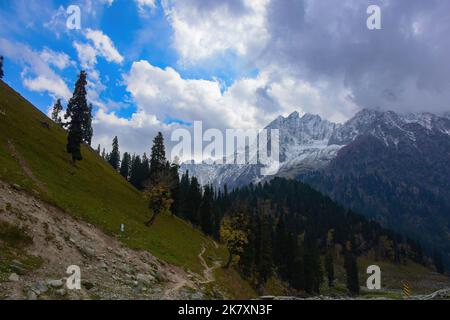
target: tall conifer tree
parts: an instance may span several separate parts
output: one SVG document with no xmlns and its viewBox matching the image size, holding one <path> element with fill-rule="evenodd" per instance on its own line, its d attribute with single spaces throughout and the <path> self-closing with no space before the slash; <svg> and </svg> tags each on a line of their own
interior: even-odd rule
<svg viewBox="0 0 450 320">
<path fill-rule="evenodd" d="M 86 79 L 87 75 L 85 71 L 81 71 L 74 90 L 73 95 L 68 104 L 65 116 L 65 119 L 71 119 L 68 123 L 68 133 L 67 152 L 71 154 L 73 163 L 82 160 L 81 149 L 81 144 L 85 136 L 83 131 L 84 127 L 85 115 L 88 109 L 88 106 L 86 98 L 86 89 L 87 81 Z"/>
<path fill-rule="evenodd" d="M 166 157 L 164 144 L 164 140 L 163 136 L 160 131 L 154 139 L 151 152 L 150 165 L 150 170 L 149 174 L 150 184 L 158 184 L 160 181 L 167 162 Z"/>
<path fill-rule="evenodd" d="M 115 136 L 113 140 L 112 146 L 112 150 L 109 156 L 109 158 L 108 160 L 110 164 L 116 171 L 119 170 L 120 164 L 120 157 L 119 144 L 117 136 Z"/>
<path fill-rule="evenodd" d="M 352 252 L 348 251 L 347 251 L 345 255 L 344 265 L 346 272 L 346 279 L 347 287 L 349 291 L 352 295 L 356 295 L 359 294 L 359 287 L 358 270 L 356 257 Z"/>
<path fill-rule="evenodd" d="M 125 152 L 124 154 L 121 162 L 120 173 L 125 179 L 128 179 L 130 175 L 131 163 L 131 157 L 129 153 Z"/>
<path fill-rule="evenodd" d="M 53 107 L 52 114 L 52 116 L 51 117 L 54 122 L 59 125 L 62 126 L 62 120 L 60 116 L 61 111 L 62 113 L 63 108 L 61 103 L 61 99 L 57 99 Z"/>
</svg>

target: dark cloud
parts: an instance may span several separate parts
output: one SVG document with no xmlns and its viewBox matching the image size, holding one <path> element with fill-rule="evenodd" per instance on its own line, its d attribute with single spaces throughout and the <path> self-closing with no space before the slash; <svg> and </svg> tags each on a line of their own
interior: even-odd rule
<svg viewBox="0 0 450 320">
<path fill-rule="evenodd" d="M 259 64 L 263 66 L 270 63 L 279 65 L 297 76 L 312 82 L 321 81 L 342 82 L 353 92 L 353 101 L 361 107 L 377 107 L 402 111 L 439 111 L 450 110 L 450 40 L 449 36 L 450 28 L 450 1 L 440 0 L 399 0 L 391 1 L 345 0 L 341 1 L 327 0 L 290 0 L 286 1 L 272 1 L 269 5 L 267 19 L 271 39 Z M 372 4 L 380 5 L 382 14 L 382 30 L 368 30 L 366 26 L 367 7 Z"/>
</svg>

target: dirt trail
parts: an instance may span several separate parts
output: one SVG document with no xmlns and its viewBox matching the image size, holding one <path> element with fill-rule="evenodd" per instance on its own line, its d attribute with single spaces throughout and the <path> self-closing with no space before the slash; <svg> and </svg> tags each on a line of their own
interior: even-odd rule
<svg viewBox="0 0 450 320">
<path fill-rule="evenodd" d="M 8 140 L 7 143 L 8 148 L 11 154 L 18 162 L 24 172 L 36 185 L 40 190 L 46 193 L 48 193 L 48 189 L 34 174 L 26 161 L 17 150 L 11 140 Z"/>
<path fill-rule="evenodd" d="M 215 279 L 213 271 L 219 267 L 220 266 L 220 262 L 215 260 L 213 266 L 209 267 L 205 260 L 203 256 L 206 250 L 205 246 L 203 246 L 201 251 L 198 256 L 202 265 L 204 267 L 203 274 L 204 280 L 199 283 L 205 284 L 210 283 L 215 281 Z"/>
<path fill-rule="evenodd" d="M 184 287 L 187 286 L 191 286 L 191 282 L 181 277 L 174 277 L 172 284 L 169 285 L 166 289 L 162 298 L 164 300 L 171 300 L 176 299 L 180 290 Z"/>
<path fill-rule="evenodd" d="M 215 261 L 213 266 L 209 267 L 204 258 L 203 255 L 206 251 L 206 247 L 202 245 L 202 249 L 198 255 L 200 262 L 204 269 L 203 272 L 203 277 L 204 279 L 197 282 L 199 284 L 206 284 L 216 281 L 214 276 L 213 271 L 220 266 L 220 261 Z M 189 287 L 193 288 L 192 282 L 184 278 L 179 277 L 173 279 L 173 283 L 166 288 L 163 299 L 172 299 L 177 296 L 177 294 L 181 289 L 185 287 Z M 214 245 L 218 247 L 218 246 L 214 241 Z"/>
</svg>

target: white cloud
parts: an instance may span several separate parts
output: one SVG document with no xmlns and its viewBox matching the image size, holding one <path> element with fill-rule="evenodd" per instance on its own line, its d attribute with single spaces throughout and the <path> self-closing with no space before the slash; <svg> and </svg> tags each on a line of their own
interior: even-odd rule
<svg viewBox="0 0 450 320">
<path fill-rule="evenodd" d="M 106 87 L 102 82 L 100 73 L 96 68 L 98 60 L 97 57 L 102 57 L 109 62 L 122 63 L 124 59 L 115 47 L 111 39 L 100 30 L 95 30 L 87 29 L 85 36 L 89 42 L 83 43 L 76 41 L 73 42 L 73 46 L 76 50 L 81 67 L 87 71 L 88 75 L 88 83 L 87 87 L 88 99 L 96 106 L 102 109 L 106 109 L 108 104 L 103 102 L 100 96 Z"/>
<path fill-rule="evenodd" d="M 156 8 L 156 0 L 135 0 L 136 5 L 137 5 L 140 12 L 142 12 L 146 10 L 146 8 L 152 9 Z"/>
<path fill-rule="evenodd" d="M 100 2 L 108 4 L 108 6 L 111 6 L 113 4 L 114 0 L 100 0 Z"/>
<path fill-rule="evenodd" d="M 268 33 L 266 27 L 266 8 L 269 0 L 246 0 L 242 12 L 236 13 L 231 6 L 224 2 L 218 2 L 214 5 L 207 3 L 208 10 L 202 10 L 202 3 L 197 0 L 166 0 L 164 4 L 164 10 L 174 31 L 173 45 L 178 52 L 183 63 L 195 63 L 199 61 L 230 50 L 241 56 L 248 55 L 256 55 L 265 45 L 268 39 Z"/>
<path fill-rule="evenodd" d="M 105 58 L 109 62 L 122 63 L 124 59 L 122 55 L 118 51 L 115 47 L 111 39 L 106 35 L 102 31 L 98 30 L 87 29 L 86 34 L 86 38 L 92 41 L 96 50 L 98 54 Z"/>
<path fill-rule="evenodd" d="M 50 63 L 45 60 L 46 54 L 43 59 L 42 53 L 35 51 L 28 46 L 19 42 L 13 42 L 6 39 L 0 38 L 0 51 L 9 59 L 19 64 L 23 67 L 22 76 L 23 82 L 26 87 L 31 90 L 41 92 L 47 92 L 55 97 L 60 97 L 67 100 L 71 94 L 69 89 L 63 79 L 58 75 L 54 71 L 50 66 Z M 53 53 L 59 56 L 64 56 L 64 53 Z"/>
<path fill-rule="evenodd" d="M 62 97 L 67 100 L 70 96 L 70 92 L 65 82 L 61 78 L 57 77 L 50 77 L 43 75 L 41 75 L 34 78 L 30 78 L 24 77 L 23 80 L 25 86 L 30 90 L 40 92 L 48 92 L 57 97 Z"/>
<path fill-rule="evenodd" d="M 278 68 L 269 67 L 253 78 L 244 78 L 236 81 L 223 92 L 219 81 L 211 80 L 185 79 L 174 69 L 170 67 L 163 69 L 154 66 L 147 61 L 138 61 L 133 63 L 129 72 L 124 75 L 124 82 L 137 107 L 136 112 L 128 119 L 122 118 L 113 112 L 108 112 L 109 108 L 100 109 L 94 122 L 95 130 L 95 143 L 110 146 L 112 137 L 118 134 L 122 150 L 141 153 L 149 150 L 152 139 L 159 130 L 165 135 L 168 151 L 173 145 L 169 140 L 172 130 L 184 126 L 176 123 L 166 123 L 167 118 L 190 122 L 202 120 L 204 129 L 217 128 L 221 130 L 229 128 L 263 128 L 280 114 L 286 116 L 294 110 L 304 113 L 315 113 L 336 121 L 342 121 L 354 112 L 352 108 L 356 108 L 348 97 L 352 94 L 328 82 L 311 83 L 288 76 Z M 324 90 L 331 93 L 329 97 L 321 95 Z"/>
<path fill-rule="evenodd" d="M 44 48 L 44 49 L 40 54 L 40 55 L 43 60 L 49 64 L 54 66 L 61 70 L 62 70 L 68 67 L 73 64 L 73 62 L 67 54 L 62 52 L 56 52 L 48 48 Z"/>
<path fill-rule="evenodd" d="M 332 84 L 324 82 L 314 84 L 284 75 L 278 68 L 269 67 L 263 71 L 255 78 L 244 78 L 236 81 L 222 93 L 219 81 L 209 80 L 183 79 L 177 71 L 170 67 L 162 69 L 152 65 L 146 61 L 134 62 L 129 73 L 124 76 L 124 81 L 132 97 L 138 106 L 138 111 L 155 116 L 161 121 L 168 116 L 190 122 L 204 120 L 205 126 L 222 129 L 229 128 L 262 128 L 280 114 L 284 114 L 297 110 L 301 112 L 318 113 L 325 117 L 340 120 L 348 116 L 347 112 L 352 104 L 348 97 L 351 93 L 345 91 L 341 88 L 334 88 Z M 336 101 L 322 96 L 321 91 L 326 91 L 347 92 Z M 336 106 L 334 110 L 328 107 L 332 104 Z"/>
<path fill-rule="evenodd" d="M 78 58 L 82 68 L 87 69 L 93 68 L 96 65 L 97 61 L 97 52 L 94 47 L 93 47 L 89 44 L 85 44 L 78 42 L 74 41 L 73 45 L 77 52 Z"/>
</svg>

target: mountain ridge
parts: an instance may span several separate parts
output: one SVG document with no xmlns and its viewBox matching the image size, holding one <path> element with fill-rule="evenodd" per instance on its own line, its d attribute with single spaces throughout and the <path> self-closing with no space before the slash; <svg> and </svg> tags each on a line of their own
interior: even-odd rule
<svg viewBox="0 0 450 320">
<path fill-rule="evenodd" d="M 450 255 L 450 222 L 450 187 L 448 163 L 450 156 L 450 119 L 447 114 L 438 115 L 426 112 L 400 114 L 390 111 L 363 109 L 343 124 L 334 124 L 317 116 L 306 114 L 301 117 L 298 112 L 291 113 L 288 117 L 278 117 L 265 128 L 280 129 L 280 152 L 281 166 L 276 176 L 299 179 L 330 196 L 340 203 L 388 226 L 424 240 L 429 250 L 435 247 L 445 251 L 449 262 Z M 210 183 L 219 188 L 223 188 L 225 184 L 231 189 L 252 183 L 268 181 L 273 177 L 263 177 L 258 174 L 258 167 L 254 165 L 228 166 L 192 165 L 182 168 L 199 177 L 200 182 L 204 184 Z"/>
</svg>

